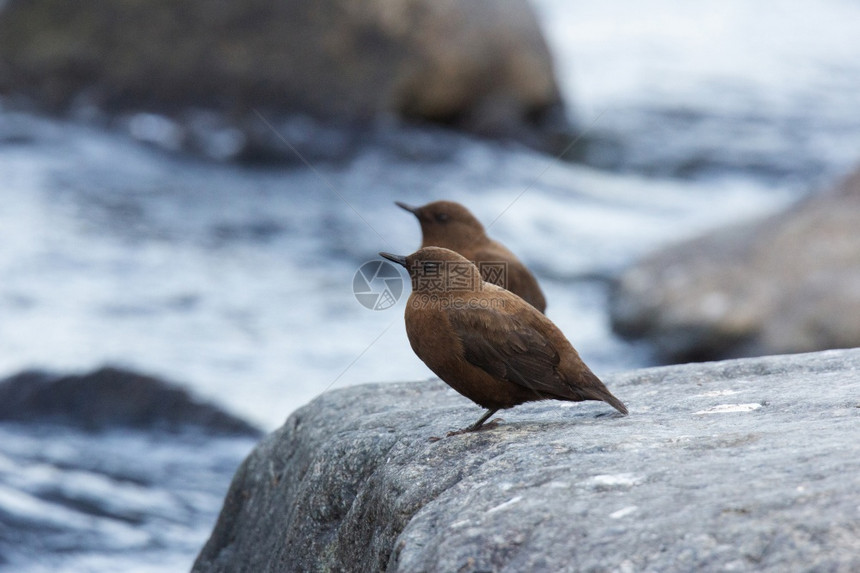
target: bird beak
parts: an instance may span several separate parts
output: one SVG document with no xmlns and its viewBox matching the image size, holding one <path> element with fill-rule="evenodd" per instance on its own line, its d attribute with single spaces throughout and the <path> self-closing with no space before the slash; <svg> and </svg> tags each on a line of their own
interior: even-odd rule
<svg viewBox="0 0 860 573">
<path fill-rule="evenodd" d="M 420 208 L 418 207 L 411 206 L 407 204 L 397 201 L 394 203 L 399 207 L 413 214 L 417 217 L 419 216 L 419 212 Z"/>
<path fill-rule="evenodd" d="M 379 252 L 379 255 L 385 258 L 406 268 L 407 266 L 407 261 L 405 256 L 394 255 L 394 254 L 383 252 Z"/>
</svg>

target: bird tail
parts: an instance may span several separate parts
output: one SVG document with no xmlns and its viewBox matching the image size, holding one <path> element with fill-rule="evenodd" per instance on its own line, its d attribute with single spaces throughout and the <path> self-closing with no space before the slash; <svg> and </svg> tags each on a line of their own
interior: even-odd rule
<svg viewBox="0 0 860 573">
<path fill-rule="evenodd" d="M 603 401 L 614 407 L 618 411 L 624 415 L 628 415 L 628 411 L 625 405 L 609 391 L 598 377 L 588 370 L 586 376 L 589 384 L 583 389 L 584 399 Z"/>
<path fill-rule="evenodd" d="M 628 411 L 625 405 L 618 399 L 607 390 L 605 395 L 601 397 L 602 400 L 612 406 L 617 410 L 624 415 L 628 415 Z"/>
</svg>

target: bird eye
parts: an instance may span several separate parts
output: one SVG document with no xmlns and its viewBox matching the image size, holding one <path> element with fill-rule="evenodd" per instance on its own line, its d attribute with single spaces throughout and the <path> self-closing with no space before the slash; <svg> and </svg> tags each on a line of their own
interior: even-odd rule
<svg viewBox="0 0 860 573">
<path fill-rule="evenodd" d="M 446 213 L 436 213 L 435 216 L 435 220 L 440 223 L 444 223 L 448 222 L 450 218 L 448 214 Z"/>
</svg>

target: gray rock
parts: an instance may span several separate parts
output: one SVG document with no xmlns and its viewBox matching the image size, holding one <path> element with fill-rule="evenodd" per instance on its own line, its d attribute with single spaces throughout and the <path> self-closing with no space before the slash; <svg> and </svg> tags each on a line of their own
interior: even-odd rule
<svg viewBox="0 0 860 573">
<path fill-rule="evenodd" d="M 365 385 L 326 393 L 292 415 L 283 427 L 266 438 L 237 470 L 216 527 L 193 567 L 195 572 L 240 571 L 683 571 L 704 570 L 765 571 L 860 571 L 860 349 L 641 370 L 603 377 L 609 388 L 629 405 L 632 415 L 621 418 L 603 403 L 533 403 L 507 411 L 499 428 L 432 441 L 428 439 L 474 422 L 480 411 L 440 382 Z"/>
<path fill-rule="evenodd" d="M 550 55 L 534 13 L 526 0 L 439 2 L 432 0 L 318 0 L 246 1 L 99 0 L 71 3 L 60 0 L 10 0 L 0 5 L 0 93 L 25 94 L 47 109 L 94 106 L 109 111 L 154 111 L 180 118 L 178 127 L 143 116 L 131 129 L 157 141 L 164 136 L 173 147 L 200 130 L 211 135 L 199 147 L 213 146 L 212 154 L 238 154 L 250 148 L 291 153 L 256 114 L 256 109 L 298 147 L 307 139 L 340 139 L 327 128 L 302 117 L 349 123 L 364 122 L 389 115 L 454 125 L 482 134 L 531 140 L 564 114 Z M 281 121 L 286 117 L 299 115 L 294 122 Z M 217 111 L 214 117 L 199 110 Z"/>
<path fill-rule="evenodd" d="M 640 262 L 621 276 L 610 303 L 613 330 L 629 338 L 644 338 L 654 343 L 663 361 L 671 362 L 810 351 L 860 346 L 860 220 L 860 170 L 836 188 L 810 197 L 784 212 L 758 222 L 722 230 L 664 250 Z"/>
<path fill-rule="evenodd" d="M 61 375 L 38 371 L 25 371 L 0 381 L 0 422 L 42 423 L 71 426 L 89 431 L 102 431 L 117 428 L 132 428 L 142 430 L 162 430 L 174 433 L 192 429 L 201 430 L 210 435 L 260 436 L 260 431 L 249 423 L 226 412 L 214 405 L 197 400 L 183 389 L 161 380 L 119 368 L 103 367 L 93 372 L 81 375 Z"/>
</svg>

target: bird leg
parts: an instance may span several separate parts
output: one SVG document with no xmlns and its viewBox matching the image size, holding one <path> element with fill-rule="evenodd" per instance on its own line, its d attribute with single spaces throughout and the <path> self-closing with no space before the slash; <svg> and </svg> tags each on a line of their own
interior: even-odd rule
<svg viewBox="0 0 860 573">
<path fill-rule="evenodd" d="M 482 430 L 494 428 L 498 425 L 498 419 L 485 425 L 486 420 L 489 418 L 499 410 L 499 408 L 494 409 L 488 409 L 486 413 L 474 424 L 466 428 L 455 431 L 451 431 L 446 434 L 446 437 L 450 437 L 466 433 Z M 439 437 L 431 437 L 428 441 L 435 442 L 441 440 Z"/>
<path fill-rule="evenodd" d="M 487 411 L 476 423 L 469 427 L 463 431 L 470 432 L 479 430 L 488 419 L 500 409 L 498 408 L 492 408 L 487 410 Z"/>
</svg>

